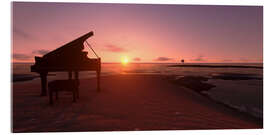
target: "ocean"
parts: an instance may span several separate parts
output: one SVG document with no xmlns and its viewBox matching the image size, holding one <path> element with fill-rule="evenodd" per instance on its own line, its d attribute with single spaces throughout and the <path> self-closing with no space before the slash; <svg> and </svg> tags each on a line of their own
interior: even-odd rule
<svg viewBox="0 0 270 135">
<path fill-rule="evenodd" d="M 169 67 L 176 64 L 168 64 L 136 63 L 131 63 L 124 65 L 120 63 L 103 63 L 102 65 L 101 76 L 105 76 L 121 74 L 157 74 L 164 75 L 175 76 L 176 79 L 180 77 L 191 76 L 201 76 L 210 78 L 205 82 L 216 86 L 207 91 L 202 91 L 201 94 L 205 95 L 215 102 L 220 103 L 229 107 L 248 114 L 257 118 L 263 119 L 263 69 L 249 68 L 218 68 L 196 67 Z M 30 67 L 34 63 L 12 63 L 12 78 L 13 83 L 40 83 L 39 74 L 30 72 Z M 262 63 L 202 63 L 199 65 L 225 65 L 248 66 L 256 66 L 263 67 Z M 57 72 L 55 73 L 49 73 L 48 80 L 49 81 L 57 79 L 64 79 L 68 78 L 68 74 L 64 72 Z M 91 71 L 87 72 L 80 72 L 80 79 L 89 78 L 95 77 L 96 73 Z M 218 75 L 225 75 L 230 79 L 225 78 L 217 78 Z M 235 79 L 235 76 L 239 77 Z M 249 76 L 249 79 L 245 78 Z M 234 77 L 232 80 L 230 78 Z"/>
</svg>

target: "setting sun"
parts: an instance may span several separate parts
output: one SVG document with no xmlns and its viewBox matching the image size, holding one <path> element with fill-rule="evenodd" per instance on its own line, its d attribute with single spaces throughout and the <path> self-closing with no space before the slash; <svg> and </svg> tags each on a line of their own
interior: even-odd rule
<svg viewBox="0 0 270 135">
<path fill-rule="evenodd" d="M 129 60 L 127 57 L 122 57 L 121 59 L 121 63 L 124 65 L 128 64 Z"/>
</svg>

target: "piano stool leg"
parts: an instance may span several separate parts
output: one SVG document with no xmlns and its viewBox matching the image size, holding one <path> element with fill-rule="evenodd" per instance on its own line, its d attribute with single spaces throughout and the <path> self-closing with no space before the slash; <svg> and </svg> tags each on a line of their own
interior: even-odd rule
<svg viewBox="0 0 270 135">
<path fill-rule="evenodd" d="M 56 100 L 58 100 L 58 90 L 55 91 L 56 96 Z"/>
<path fill-rule="evenodd" d="M 41 87 L 42 85 L 41 92 L 41 96 L 47 96 L 47 74 L 49 73 L 45 72 L 42 72 L 44 73 L 40 73 L 41 81 Z"/>
<path fill-rule="evenodd" d="M 77 87 L 76 91 L 76 95 L 79 100 L 79 89 Z"/>
<path fill-rule="evenodd" d="M 49 90 L 49 95 L 50 105 L 53 105 L 53 91 L 51 90 Z"/>
<path fill-rule="evenodd" d="M 73 102 L 76 102 L 76 89 L 73 89 Z"/>
</svg>

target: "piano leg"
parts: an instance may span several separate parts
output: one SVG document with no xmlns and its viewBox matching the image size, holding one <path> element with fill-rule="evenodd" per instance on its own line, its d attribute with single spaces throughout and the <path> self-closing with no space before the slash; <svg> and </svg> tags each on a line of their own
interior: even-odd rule
<svg viewBox="0 0 270 135">
<path fill-rule="evenodd" d="M 99 93 L 100 89 L 100 70 L 95 71 L 97 72 L 97 90 Z"/>
<path fill-rule="evenodd" d="M 49 73 L 45 72 L 41 72 L 43 73 L 40 73 L 41 81 L 41 85 L 42 87 L 41 92 L 41 96 L 47 96 L 47 74 Z"/>
<path fill-rule="evenodd" d="M 78 87 L 76 87 L 76 95 L 79 100 L 79 87 L 78 89 L 79 85 L 79 72 L 77 71 L 75 71 L 75 80 L 77 81 L 78 85 Z"/>
</svg>

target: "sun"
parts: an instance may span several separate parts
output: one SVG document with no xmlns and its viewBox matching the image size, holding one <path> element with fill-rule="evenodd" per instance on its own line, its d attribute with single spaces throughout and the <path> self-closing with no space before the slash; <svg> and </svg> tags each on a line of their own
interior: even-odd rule
<svg viewBox="0 0 270 135">
<path fill-rule="evenodd" d="M 123 65 L 127 65 L 129 62 L 129 61 L 128 57 L 125 56 L 121 58 L 121 62 Z"/>
</svg>

